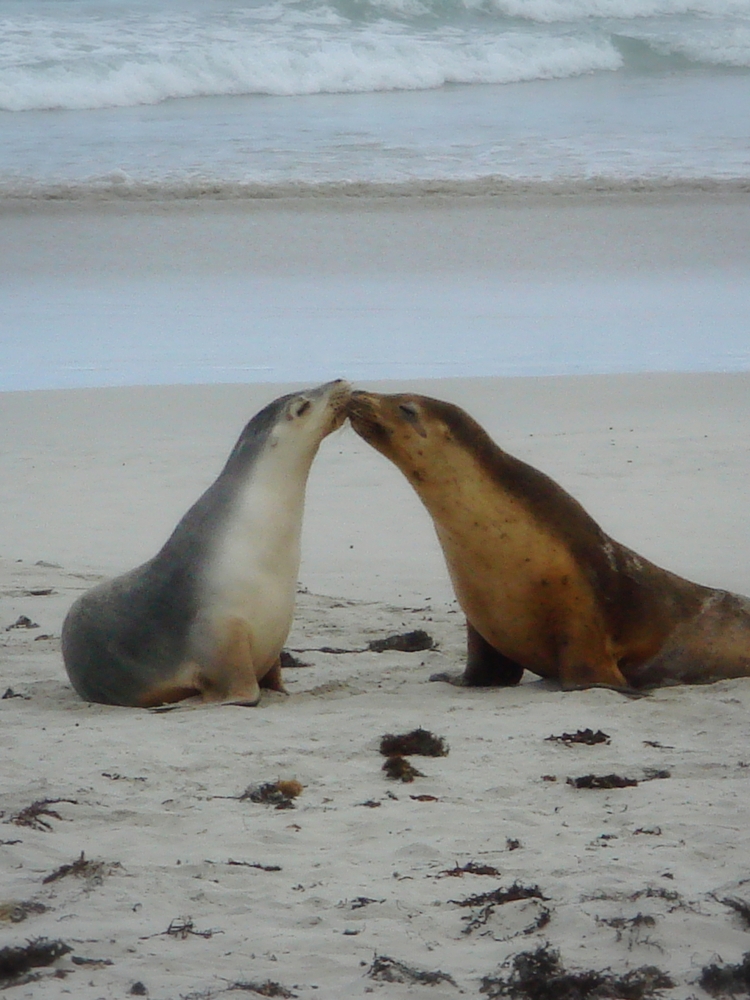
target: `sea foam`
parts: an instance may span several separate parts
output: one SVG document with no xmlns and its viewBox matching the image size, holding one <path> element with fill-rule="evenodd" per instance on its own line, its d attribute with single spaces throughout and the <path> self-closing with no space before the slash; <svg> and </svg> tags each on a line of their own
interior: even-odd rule
<svg viewBox="0 0 750 1000">
<path fill-rule="evenodd" d="M 636 40 L 666 70 L 688 63 L 750 68 L 750 0 L 337 0 L 331 3 L 251 2 L 242 7 L 196 1 L 186 8 L 175 0 L 129 7 L 124 0 L 103 7 L 94 0 L 72 0 L 58 7 L 32 0 L 24 4 L 23 18 L 10 0 L 0 0 L 0 110 L 17 111 L 49 109 L 90 109 L 154 104 L 172 98 L 249 94 L 298 95 L 431 89 L 448 84 L 502 84 L 615 71 L 628 65 L 627 39 Z"/>
<path fill-rule="evenodd" d="M 87 109 L 157 103 L 170 98 L 248 94 L 287 95 L 429 89 L 448 84 L 505 83 L 566 77 L 590 72 L 619 69 L 623 59 L 617 48 L 607 41 L 561 37 L 538 37 L 517 32 L 489 38 L 469 35 L 460 40 L 442 37 L 420 38 L 383 30 L 363 31 L 347 38 L 329 37 L 315 39 L 206 41 L 179 52 L 81 57 L 51 65 L 47 62 L 0 70 L 0 109 L 12 111 L 51 109 Z"/>
</svg>

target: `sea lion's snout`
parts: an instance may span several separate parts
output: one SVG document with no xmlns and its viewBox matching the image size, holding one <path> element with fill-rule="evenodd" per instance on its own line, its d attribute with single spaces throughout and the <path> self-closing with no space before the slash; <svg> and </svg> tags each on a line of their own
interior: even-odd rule
<svg viewBox="0 0 750 1000">
<path fill-rule="evenodd" d="M 351 389 L 350 383 L 343 379 L 337 379 L 289 398 L 286 415 L 287 421 L 301 421 L 301 425 L 312 420 L 323 419 L 325 425 L 323 429 L 325 435 L 340 427 L 346 418 Z"/>
<path fill-rule="evenodd" d="M 336 399 L 340 396 L 348 399 L 352 392 L 350 383 L 344 379 L 340 378 L 328 382 L 320 386 L 316 389 L 311 391 L 317 394 L 332 394 Z"/>
<path fill-rule="evenodd" d="M 352 388 L 350 383 L 343 379 L 336 379 L 320 387 L 321 392 L 325 392 L 328 398 L 330 404 L 343 414 L 342 419 L 345 418 L 347 410 L 352 393 Z"/>
<path fill-rule="evenodd" d="M 348 414 L 348 408 L 352 391 L 350 383 L 343 379 L 336 379 L 320 387 L 325 393 L 328 401 L 328 405 L 332 412 L 332 431 L 342 426 Z"/>
<path fill-rule="evenodd" d="M 300 394 L 306 398 L 312 400 L 322 400 L 331 405 L 339 406 L 344 408 L 348 405 L 352 392 L 350 383 L 344 379 L 336 379 Z"/>
<path fill-rule="evenodd" d="M 417 399 L 408 395 L 384 395 L 359 391 L 354 391 L 351 395 L 348 411 L 352 425 L 356 432 L 372 443 L 374 437 L 384 441 L 393 439 L 406 429 L 412 430 L 421 438 L 427 438 L 427 432 L 423 424 Z"/>
<path fill-rule="evenodd" d="M 390 435 L 379 416 L 379 395 L 356 389 L 350 395 L 347 407 L 347 415 L 355 432 L 377 448 L 377 443 L 386 441 Z"/>
</svg>

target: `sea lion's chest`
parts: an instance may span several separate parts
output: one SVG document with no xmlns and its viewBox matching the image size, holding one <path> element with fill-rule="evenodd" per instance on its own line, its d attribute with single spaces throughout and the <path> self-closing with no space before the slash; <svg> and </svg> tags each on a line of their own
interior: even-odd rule
<svg viewBox="0 0 750 1000">
<path fill-rule="evenodd" d="M 473 503 L 460 504 L 434 521 L 458 600 L 471 623 L 494 647 L 543 673 L 555 670 L 554 659 L 557 640 L 570 608 L 576 604 L 590 608 L 592 601 L 591 588 L 586 575 L 566 544 L 521 504 L 489 493 L 489 497 L 475 496 Z"/>
<path fill-rule="evenodd" d="M 282 645 L 292 621 L 300 559 L 301 509 L 280 499 L 276 504 L 254 503 L 250 495 L 234 506 L 215 538 L 202 573 L 201 587 L 204 616 L 220 620 L 230 617 L 239 617 L 252 622 L 252 631 L 271 652 Z"/>
</svg>

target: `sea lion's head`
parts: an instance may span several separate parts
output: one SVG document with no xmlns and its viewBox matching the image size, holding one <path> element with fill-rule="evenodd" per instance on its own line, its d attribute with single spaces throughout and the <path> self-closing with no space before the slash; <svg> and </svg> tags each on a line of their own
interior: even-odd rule
<svg viewBox="0 0 750 1000">
<path fill-rule="evenodd" d="M 347 408 L 351 393 L 351 385 L 341 378 L 313 388 L 281 398 L 275 431 L 279 439 L 290 433 L 308 435 L 320 441 L 342 425 L 347 416 Z"/>
<path fill-rule="evenodd" d="M 346 418 L 351 389 L 350 384 L 341 378 L 314 388 L 279 397 L 254 416 L 244 429 L 227 463 L 227 469 L 242 472 L 256 463 L 262 455 L 282 456 L 293 464 L 299 460 L 309 464 L 323 439 L 342 425 Z"/>
<path fill-rule="evenodd" d="M 474 446 L 488 439 L 486 433 L 465 411 L 450 403 L 417 394 L 384 394 L 354 391 L 349 400 L 348 413 L 352 427 L 362 438 L 398 466 L 418 492 L 454 477 L 458 469 L 464 467 Z"/>
</svg>

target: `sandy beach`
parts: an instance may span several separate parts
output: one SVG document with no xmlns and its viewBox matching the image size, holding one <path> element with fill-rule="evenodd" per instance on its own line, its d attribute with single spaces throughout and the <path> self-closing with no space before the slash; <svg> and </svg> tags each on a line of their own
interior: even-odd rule
<svg viewBox="0 0 750 1000">
<path fill-rule="evenodd" d="M 749 680 L 665 689 L 636 700 L 605 690 L 565 693 L 529 674 L 515 689 L 478 691 L 427 682 L 431 672 L 462 667 L 466 634 L 430 520 L 405 480 L 346 426 L 324 441 L 309 480 L 297 612 L 287 646 L 307 664 L 284 672 L 289 696 L 265 693 L 260 707 L 178 708 L 167 713 L 84 704 L 71 689 L 62 665 L 59 635 L 66 609 L 83 590 L 150 557 L 220 469 L 245 421 L 290 385 L 270 383 L 148 386 L 0 393 L 0 695 L 0 860 L 0 950 L 40 938 L 65 942 L 66 954 L 14 982 L 8 997 L 92 999 L 140 995 L 169 1000 L 241 994 L 306 998 L 508 996 L 535 1000 L 518 982 L 518 956 L 547 947 L 570 974 L 596 970 L 616 981 L 607 996 L 624 997 L 623 976 L 646 983 L 637 997 L 704 1000 L 701 973 L 710 964 L 737 963 L 750 948 L 748 850 Z M 385 271 L 440 276 L 461 267 L 490 277 L 550 273 L 574 285 L 592 273 L 677 275 L 684 284 L 711 267 L 729 281 L 748 271 L 747 199 L 660 197 L 625 202 L 530 200 L 499 213 L 478 202 L 361 211 L 261 206 L 232 225 L 231 209 L 17 208 L 0 217 L 0 250 L 10 282 L 97 280 L 126 261 L 125 278 L 202 269 L 273 274 L 329 273 L 340 283 Z M 661 373 L 524 378 L 458 378 L 356 383 L 380 391 L 414 390 L 447 399 L 467 408 L 505 449 L 550 474 L 584 505 L 609 534 L 661 565 L 701 583 L 750 594 L 750 543 L 746 526 L 750 373 Z M 422 775 L 407 785 L 384 776 L 379 738 L 419 727 L 446 739 L 448 756 L 411 758 Z M 249 786 L 295 778 L 304 788 L 289 810 L 240 798 Z M 414 653 L 365 651 L 370 640 L 413 629 L 427 630 L 436 648 Z M 576 789 L 566 779 L 616 773 L 639 783 L 621 789 Z M 594 746 L 547 739 L 587 729 L 607 734 Z"/>
</svg>

